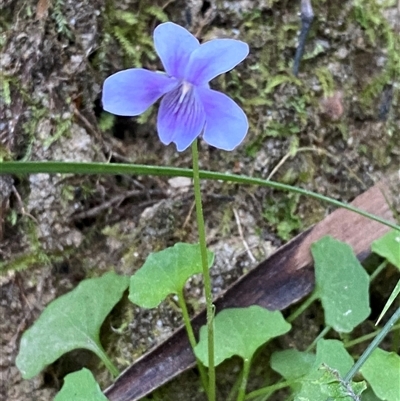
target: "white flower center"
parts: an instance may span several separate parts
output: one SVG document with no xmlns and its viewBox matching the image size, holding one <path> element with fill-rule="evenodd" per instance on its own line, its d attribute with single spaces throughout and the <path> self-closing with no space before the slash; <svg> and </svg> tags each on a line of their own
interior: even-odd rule
<svg viewBox="0 0 400 401">
<path fill-rule="evenodd" d="M 192 87 L 193 86 L 189 83 L 185 81 L 183 81 L 181 87 L 181 93 L 178 102 L 178 104 L 181 104 L 185 98 L 187 94 L 188 94 Z"/>
</svg>

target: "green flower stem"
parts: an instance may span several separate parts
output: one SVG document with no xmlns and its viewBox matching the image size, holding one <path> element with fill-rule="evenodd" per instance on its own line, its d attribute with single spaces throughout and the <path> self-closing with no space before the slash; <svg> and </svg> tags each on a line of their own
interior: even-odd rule
<svg viewBox="0 0 400 401">
<path fill-rule="evenodd" d="M 345 342 L 344 345 L 345 348 L 349 348 L 363 342 L 368 341 L 376 336 L 383 329 L 380 329 L 375 331 L 359 337 L 349 341 Z M 400 333 L 400 323 L 393 326 L 390 331 L 393 332 L 399 331 Z"/>
<path fill-rule="evenodd" d="M 369 357 L 372 353 L 378 346 L 397 321 L 400 319 L 400 306 L 387 322 L 383 328 L 376 336 L 374 339 L 368 346 L 360 357 L 347 374 L 344 378 L 344 382 L 350 382 L 354 376 L 359 370 Z"/>
<path fill-rule="evenodd" d="M 318 299 L 318 295 L 316 291 L 315 291 L 289 316 L 286 319 L 287 322 L 291 323 L 300 315 L 317 299 Z"/>
<path fill-rule="evenodd" d="M 248 379 L 250 371 L 251 361 L 251 359 L 244 359 L 244 363 L 243 368 L 242 377 L 238 394 L 237 401 L 243 401 L 245 400 L 245 396 Z"/>
<path fill-rule="evenodd" d="M 208 334 L 208 395 L 209 401 L 215 401 L 215 377 L 214 354 L 214 322 L 213 324 L 214 310 L 211 286 L 211 280 L 208 266 L 208 262 L 204 219 L 201 196 L 199 168 L 199 161 L 197 145 L 197 138 L 191 146 L 193 163 L 193 183 L 194 187 L 197 221 L 199 238 L 203 272 L 204 287 L 206 302 L 207 330 Z"/>
<path fill-rule="evenodd" d="M 243 374 L 243 368 L 242 368 L 234 383 L 230 390 L 228 395 L 226 401 L 233 401 L 236 394 L 238 394 L 239 387 L 241 383 Z"/>
<path fill-rule="evenodd" d="M 183 294 L 183 289 L 177 294 L 178 298 L 178 303 L 180 307 L 188 337 L 190 344 L 193 350 L 197 343 L 194 333 L 190 318 L 188 312 L 186 303 Z M 203 386 L 207 392 L 208 386 L 208 381 L 207 374 L 206 370 L 204 366 L 198 358 L 196 358 L 198 368 Z"/>
<path fill-rule="evenodd" d="M 193 172 L 191 169 L 130 164 L 104 163 L 68 162 L 56 162 L 0 162 L 0 174 L 23 174 L 46 173 L 52 174 L 56 173 L 65 174 L 120 174 L 139 175 L 162 176 L 179 176 L 193 178 Z M 264 186 L 290 192 L 296 193 L 316 199 L 351 211 L 375 221 L 379 222 L 393 229 L 400 231 L 400 226 L 396 224 L 377 216 L 359 209 L 353 206 L 313 192 L 296 187 L 272 181 L 233 174 L 212 172 L 213 171 L 199 171 L 200 178 L 251 185 Z"/>
<path fill-rule="evenodd" d="M 100 345 L 99 347 L 100 342 L 99 340 L 96 344 L 96 352 L 95 350 L 96 355 L 100 358 L 105 365 L 107 369 L 113 376 L 115 378 L 120 375 L 120 372 L 110 359 L 104 350 Z"/>
<path fill-rule="evenodd" d="M 255 398 L 263 395 L 272 393 L 283 388 L 289 387 L 290 386 L 297 382 L 296 380 L 292 380 L 290 381 L 286 381 L 269 386 L 258 389 L 249 393 L 245 396 L 245 400 L 247 400 Z"/>
<path fill-rule="evenodd" d="M 330 326 L 326 326 L 314 340 L 306 349 L 305 352 L 309 352 L 313 350 L 316 346 L 319 340 L 325 337 L 325 335 L 333 328 Z"/>
<path fill-rule="evenodd" d="M 375 270 L 371 275 L 370 278 L 370 282 L 371 282 L 385 269 L 388 264 L 388 261 L 386 260 L 384 260 Z"/>
</svg>

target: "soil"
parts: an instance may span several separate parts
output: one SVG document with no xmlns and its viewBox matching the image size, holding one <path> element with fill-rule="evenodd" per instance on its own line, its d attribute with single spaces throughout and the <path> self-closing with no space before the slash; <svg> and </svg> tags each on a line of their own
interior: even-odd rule
<svg viewBox="0 0 400 401">
<path fill-rule="evenodd" d="M 298 2 L 282 0 L 190 0 L 118 0 L 1 0 L 1 37 L 0 160 L 43 160 L 121 162 L 191 167 L 190 152 L 178 153 L 173 145 L 165 147 L 158 140 L 155 125 L 156 107 L 139 118 L 114 117 L 103 112 L 100 99 L 103 80 L 112 73 L 128 67 L 163 69 L 152 48 L 151 35 L 156 24 L 169 19 L 186 27 L 202 41 L 224 36 L 246 41 L 251 49 L 249 57 L 231 72 L 213 81 L 212 86 L 230 95 L 242 106 L 249 118 L 250 130 L 244 142 L 234 152 L 223 152 L 200 143 L 201 168 L 210 170 L 239 173 L 296 185 L 348 202 L 383 176 L 400 167 L 400 47 L 400 11 L 395 1 L 379 2 L 374 0 L 333 2 L 313 1 L 315 17 L 298 78 L 290 74 L 300 26 Z M 164 179 L 145 176 L 86 176 L 37 174 L 28 176 L 0 176 L 0 342 L 0 398 L 9 401 L 53 399 L 65 374 L 86 365 L 92 367 L 103 389 L 112 380 L 90 353 L 72 352 L 32 380 L 23 380 L 15 365 L 20 337 L 51 300 L 75 287 L 84 278 L 98 276 L 109 270 L 129 275 L 139 268 L 149 253 L 171 246 L 178 241 L 193 242 L 197 240 L 192 191 L 186 179 Z M 312 200 L 270 189 L 207 181 L 202 183 L 208 244 L 218 257 L 212 275 L 215 296 L 287 240 L 325 216 L 332 208 Z M 105 348 L 121 370 L 172 333 L 182 322 L 173 296 L 155 310 L 143 310 L 123 300 L 104 324 L 102 336 Z M 161 399 L 203 399 L 194 371 L 172 385 Z M 193 277 L 186 286 L 192 315 L 204 306 L 200 277 Z M 221 375 L 222 395 L 229 388 Z M 318 320 L 308 332 L 319 333 Z"/>
</svg>

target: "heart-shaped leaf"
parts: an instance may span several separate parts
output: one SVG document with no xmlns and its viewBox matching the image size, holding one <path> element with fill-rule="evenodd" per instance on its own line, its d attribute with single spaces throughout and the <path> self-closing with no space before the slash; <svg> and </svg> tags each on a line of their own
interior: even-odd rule
<svg viewBox="0 0 400 401">
<path fill-rule="evenodd" d="M 281 313 L 278 310 L 273 312 L 256 305 L 245 308 L 231 308 L 225 309 L 218 313 L 214 320 L 215 366 L 236 354 L 246 360 L 250 360 L 257 349 L 271 339 L 286 333 L 290 330 L 291 325 L 285 321 Z M 200 331 L 200 340 L 194 350 L 196 355 L 205 366 L 208 366 L 208 335 L 206 326 L 203 326 Z"/>
<path fill-rule="evenodd" d="M 200 248 L 199 244 L 192 244 L 178 243 L 171 247 L 156 253 L 151 253 L 144 264 L 130 279 L 129 296 L 130 301 L 144 308 L 153 308 L 157 306 L 170 294 L 179 294 L 182 290 L 189 277 L 202 272 L 202 266 Z M 208 252 L 208 258 L 209 268 L 213 265 L 214 253 Z"/>
<path fill-rule="evenodd" d="M 370 313 L 369 302 L 369 277 L 364 269 L 354 254 L 350 246 L 329 236 L 325 236 L 310 246 L 315 263 L 316 295 L 320 298 L 324 309 L 326 325 L 333 327 L 338 332 L 349 332 L 360 323 L 366 319 Z"/>
<path fill-rule="evenodd" d="M 354 363 L 353 359 L 347 351 L 344 346 L 342 342 L 337 340 L 328 340 L 320 339 L 317 344 L 316 355 L 316 359 L 312 370 L 317 371 L 323 364 L 329 366 L 329 368 L 336 370 L 340 376 L 344 376 L 351 368 Z"/>
<path fill-rule="evenodd" d="M 382 401 L 381 399 L 376 396 L 372 389 L 373 388 L 368 387 L 364 392 L 362 395 L 362 401 Z"/>
<path fill-rule="evenodd" d="M 58 359 L 61 355 L 74 349 L 82 348 L 90 350 L 97 354 L 106 364 L 110 368 L 110 363 L 100 343 L 99 336 L 100 328 L 105 318 L 114 306 L 121 298 L 128 285 L 129 279 L 124 276 L 119 276 L 111 272 L 97 278 L 93 278 L 82 281 L 75 289 L 51 302 L 45 309 L 33 326 L 24 333 L 21 340 L 19 353 L 16 359 L 16 364 L 24 379 L 32 378 L 48 365 Z"/>
<path fill-rule="evenodd" d="M 102 392 L 98 384 L 92 374 L 88 369 L 83 368 L 79 371 L 68 374 L 64 379 L 64 385 L 53 401 L 108 401 L 108 399 Z"/>
<path fill-rule="evenodd" d="M 394 230 L 389 232 L 382 237 L 378 239 L 373 242 L 371 248 L 373 252 L 381 256 L 386 259 L 400 270 L 400 232 Z"/>
<path fill-rule="evenodd" d="M 341 378 L 349 371 L 353 364 L 353 360 L 344 347 L 342 342 L 335 340 L 322 340 L 318 340 L 316 358 L 313 366 L 307 375 L 301 379 L 301 389 L 295 397 L 295 401 L 326 401 L 330 397 L 336 400 L 350 401 L 352 399 L 341 396 L 348 391 L 352 391 L 356 394 L 360 393 L 366 388 L 365 383 L 359 385 L 352 383 L 346 387 L 342 385 Z"/>
<path fill-rule="evenodd" d="M 371 386 L 374 392 L 381 400 L 388 401 L 400 401 L 400 356 L 393 352 L 390 353 L 381 349 L 377 348 L 371 355 L 360 369 L 361 373 Z"/>
<path fill-rule="evenodd" d="M 272 354 L 270 362 L 271 368 L 283 376 L 285 379 L 290 381 L 296 379 L 300 378 L 305 375 L 309 373 L 315 362 L 316 357 L 313 353 L 303 352 L 293 349 L 289 349 L 283 351 L 275 352 Z"/>
</svg>

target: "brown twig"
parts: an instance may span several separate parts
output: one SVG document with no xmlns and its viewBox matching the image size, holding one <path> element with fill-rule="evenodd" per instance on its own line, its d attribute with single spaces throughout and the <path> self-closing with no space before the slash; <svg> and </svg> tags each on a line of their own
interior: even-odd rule
<svg viewBox="0 0 400 401">
<path fill-rule="evenodd" d="M 150 195 L 156 196 L 165 195 L 164 191 L 160 190 L 137 190 L 135 189 L 114 197 L 108 201 L 105 202 L 93 208 L 83 212 L 76 214 L 72 215 L 71 218 L 74 221 L 95 217 L 103 211 L 113 206 L 122 202 L 126 199 L 131 197 L 152 196 Z"/>
<path fill-rule="evenodd" d="M 237 225 L 238 229 L 239 235 L 244 245 L 246 251 L 251 261 L 254 263 L 257 261 L 250 249 L 247 242 L 244 237 L 240 219 L 240 217 L 236 209 L 234 208 L 233 207 L 233 211 Z"/>
</svg>

